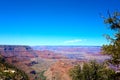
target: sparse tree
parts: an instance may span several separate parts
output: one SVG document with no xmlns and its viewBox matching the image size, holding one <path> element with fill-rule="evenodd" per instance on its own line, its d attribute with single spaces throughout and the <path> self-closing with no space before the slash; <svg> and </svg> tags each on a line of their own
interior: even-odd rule
<svg viewBox="0 0 120 80">
<path fill-rule="evenodd" d="M 72 80 L 114 80 L 114 74 L 115 74 L 114 70 L 111 69 L 104 64 L 101 64 L 95 61 L 92 61 L 88 63 L 84 63 L 83 67 L 79 65 L 76 66 L 70 70 L 70 75 L 72 78 Z"/>
<path fill-rule="evenodd" d="M 112 37 L 108 35 L 106 35 L 106 37 L 108 40 L 109 42 L 110 40 L 110 43 L 106 45 L 103 45 L 102 48 L 102 54 L 109 55 L 111 57 L 107 62 L 113 66 L 117 68 L 116 73 L 117 71 L 120 72 L 120 19 L 120 12 L 115 12 L 112 14 L 110 14 L 109 10 L 108 12 L 108 16 L 109 17 L 105 18 L 104 22 L 107 24 L 109 24 L 109 27 L 110 29 L 115 31 L 114 37 L 110 38 Z M 118 78 L 119 76 L 119 78 L 115 79 L 117 80 L 120 80 L 120 75 L 120 73 L 119 74 Z M 118 73 L 117 74 L 118 76 Z"/>
</svg>

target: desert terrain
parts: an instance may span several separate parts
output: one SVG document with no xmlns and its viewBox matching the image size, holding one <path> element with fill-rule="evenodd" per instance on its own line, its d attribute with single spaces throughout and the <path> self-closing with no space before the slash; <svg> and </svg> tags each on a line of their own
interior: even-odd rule
<svg viewBox="0 0 120 80">
<path fill-rule="evenodd" d="M 97 60 L 101 62 L 110 57 L 103 55 L 100 54 L 100 51 L 101 47 L 99 46 L 21 46 L 5 45 L 1 45 L 0 48 L 0 55 L 2 55 L 10 64 L 14 65 L 25 72 L 29 76 L 30 80 L 71 80 L 70 76 L 69 75 L 69 69 L 70 69 L 74 66 L 78 64 L 82 65 L 85 62 L 92 60 Z"/>
</svg>

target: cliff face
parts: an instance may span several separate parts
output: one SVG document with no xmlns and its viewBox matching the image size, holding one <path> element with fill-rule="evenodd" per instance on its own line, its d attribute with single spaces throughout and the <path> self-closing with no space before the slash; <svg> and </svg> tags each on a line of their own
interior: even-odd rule
<svg viewBox="0 0 120 80">
<path fill-rule="evenodd" d="M 11 58 L 12 59 L 16 59 L 20 60 L 29 59 L 37 56 L 32 48 L 28 46 L 21 46 L 7 45 L 0 45 L 0 54 L 4 57 L 8 59 Z"/>
<path fill-rule="evenodd" d="M 39 58 L 40 57 L 46 59 L 65 59 L 66 58 L 63 54 L 57 53 L 56 53 L 53 51 L 46 50 L 42 51 L 36 51 L 38 50 L 35 51 Z"/>
<path fill-rule="evenodd" d="M 47 80 L 71 80 L 70 76 L 69 75 L 69 70 L 73 67 L 71 63 L 71 61 L 67 60 L 62 60 L 64 61 L 61 60 L 57 62 L 50 67 L 44 74 L 46 76 Z"/>
<path fill-rule="evenodd" d="M 6 61 L 7 62 L 10 64 L 11 64 L 17 67 L 17 68 L 22 70 L 26 72 L 24 73 L 27 73 L 30 79 L 32 79 L 31 75 L 29 73 L 32 69 L 30 68 L 32 67 L 25 65 L 31 63 L 31 59 L 37 57 L 36 53 L 34 51 L 31 47 L 27 46 L 21 46 L 7 45 L 0 45 L 0 54 Z"/>
<path fill-rule="evenodd" d="M 76 60 L 65 59 L 61 59 L 63 60 L 60 60 L 55 63 L 50 67 L 49 66 L 49 70 L 48 68 L 44 74 L 45 77 L 46 75 L 46 80 L 72 80 L 72 79 L 69 74 L 71 73 L 69 72 L 71 68 L 75 67 L 74 66 L 79 64 L 80 66 L 84 66 L 83 65 L 85 62 L 85 60 L 81 61 L 80 59 L 80 61 Z"/>
</svg>

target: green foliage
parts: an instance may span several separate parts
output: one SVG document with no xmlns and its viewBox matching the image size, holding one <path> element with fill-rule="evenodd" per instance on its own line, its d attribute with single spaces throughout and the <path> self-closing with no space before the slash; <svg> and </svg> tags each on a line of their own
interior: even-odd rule
<svg viewBox="0 0 120 80">
<path fill-rule="evenodd" d="M 6 62 L 4 58 L 0 56 L 0 79 L 11 80 L 9 79 L 13 80 L 17 80 L 15 79 L 21 80 L 19 79 L 25 80 L 29 80 L 29 79 L 26 73 L 23 71 L 19 69 L 13 65 Z M 8 71 L 13 70 L 16 72 L 14 73 Z M 8 72 L 4 72 L 6 69 Z"/>
<path fill-rule="evenodd" d="M 109 62 L 109 63 L 115 66 L 117 66 L 117 68 L 119 68 L 120 62 L 120 12 L 114 12 L 112 16 L 108 11 L 108 16 L 109 14 L 108 18 L 105 18 L 105 23 L 109 24 L 110 28 L 111 29 L 116 31 L 115 36 L 114 34 L 114 38 L 112 38 L 108 35 L 105 37 L 111 42 L 107 45 L 103 45 L 102 49 L 102 53 L 108 55 L 112 56 L 111 57 L 111 59 L 107 61 Z"/>
<path fill-rule="evenodd" d="M 100 64 L 95 61 L 90 61 L 92 62 L 86 63 L 85 62 L 83 66 L 78 65 L 71 69 L 70 71 L 70 75 L 72 78 L 72 80 L 116 80 L 114 79 L 115 71 L 109 68 L 104 64 Z"/>
<path fill-rule="evenodd" d="M 108 16 L 109 14 L 108 18 L 105 18 L 105 23 L 109 24 L 110 29 L 115 31 L 117 33 L 115 33 L 113 38 L 112 39 L 109 35 L 105 37 L 111 42 L 107 45 L 103 45 L 102 48 L 102 54 L 108 55 L 112 57 L 107 61 L 108 63 L 113 65 L 113 66 L 117 68 L 115 76 L 115 80 L 120 80 L 120 12 L 115 12 L 111 15 L 108 11 Z"/>
<path fill-rule="evenodd" d="M 110 28 L 113 30 L 119 30 L 120 28 L 120 12 L 115 12 L 111 15 L 109 11 L 108 12 L 108 18 L 105 18 L 104 22 L 110 25 Z"/>
<path fill-rule="evenodd" d="M 71 76 L 73 80 L 78 80 L 82 79 L 83 75 L 82 77 L 82 70 L 80 66 L 81 65 L 76 65 L 77 66 L 73 66 L 75 67 L 70 70 L 70 76 Z"/>
<path fill-rule="evenodd" d="M 39 73 L 39 79 L 42 80 L 46 80 L 46 76 L 45 78 L 44 73 L 46 71 L 43 71 Z"/>
</svg>

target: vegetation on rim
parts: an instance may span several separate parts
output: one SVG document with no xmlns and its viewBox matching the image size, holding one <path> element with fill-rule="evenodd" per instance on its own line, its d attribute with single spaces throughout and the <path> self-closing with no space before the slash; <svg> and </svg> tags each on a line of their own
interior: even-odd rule
<svg viewBox="0 0 120 80">
<path fill-rule="evenodd" d="M 115 37 L 112 37 L 108 35 L 106 35 L 107 40 L 110 42 L 109 44 L 105 45 L 102 46 L 102 53 L 106 55 L 110 55 L 108 56 L 112 57 L 108 60 L 107 61 L 108 64 L 114 66 L 115 67 L 116 75 L 115 77 L 117 78 L 114 80 L 120 80 L 120 12 L 115 12 L 112 14 L 110 14 L 109 10 L 108 13 L 108 18 L 105 18 L 104 22 L 107 24 L 109 24 L 109 27 L 110 29 L 115 31 L 114 36 Z"/>
<path fill-rule="evenodd" d="M 104 63 L 101 64 L 95 61 L 89 61 L 91 62 L 86 63 L 88 62 L 84 63 L 84 65 L 82 66 L 78 65 L 74 67 L 70 70 L 70 75 L 72 79 L 73 80 L 115 80 L 114 77 L 115 71 L 106 66 L 106 64 Z"/>
<path fill-rule="evenodd" d="M 13 65 L 6 62 L 4 58 L 0 56 L 0 79 L 8 80 L 12 79 L 13 80 L 29 80 L 29 79 L 26 73 L 23 71 L 19 69 Z"/>
</svg>

